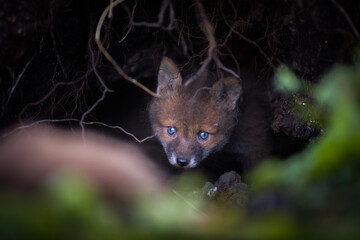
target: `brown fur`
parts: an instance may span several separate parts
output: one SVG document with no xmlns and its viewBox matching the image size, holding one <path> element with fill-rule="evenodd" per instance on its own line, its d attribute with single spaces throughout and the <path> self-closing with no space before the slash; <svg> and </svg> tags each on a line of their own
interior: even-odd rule
<svg viewBox="0 0 360 240">
<path fill-rule="evenodd" d="M 217 81 L 210 87 L 194 88 L 193 85 L 185 86 L 182 82 L 182 78 L 175 64 L 169 58 L 164 58 L 160 66 L 158 78 L 158 85 L 157 92 L 162 98 L 154 99 L 150 106 L 150 118 L 154 132 L 159 139 L 163 146 L 171 164 L 178 166 L 177 159 L 187 159 L 189 163 L 182 167 L 195 167 L 205 158 L 211 153 L 220 150 L 227 142 L 234 128 L 237 124 L 237 120 L 238 110 L 237 103 L 241 95 L 242 89 L 237 79 L 230 77 Z M 199 132 L 205 132 L 209 133 L 209 137 L 205 140 L 199 139 Z M 167 132 L 167 127 L 174 127 L 176 130 L 176 134 L 170 136 Z"/>
</svg>

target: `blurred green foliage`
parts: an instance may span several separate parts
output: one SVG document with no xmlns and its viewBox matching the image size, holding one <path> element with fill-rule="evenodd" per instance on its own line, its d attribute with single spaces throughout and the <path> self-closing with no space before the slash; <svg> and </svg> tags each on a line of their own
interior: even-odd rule
<svg viewBox="0 0 360 240">
<path fill-rule="evenodd" d="M 289 218 L 296 217 L 296 225 L 302 229 L 302 233 L 309 237 L 316 238 L 320 237 L 328 239 L 359 239 L 360 235 L 360 179 L 359 175 L 360 165 L 360 67 L 358 63 L 353 66 L 338 66 L 325 75 L 320 83 L 313 87 L 310 97 L 316 100 L 314 105 L 317 112 L 325 113 L 324 120 L 324 134 L 317 139 L 315 143 L 311 144 L 303 151 L 282 162 L 276 160 L 268 161 L 259 167 L 252 173 L 253 195 L 269 191 L 278 191 L 285 195 L 290 201 L 293 206 L 285 212 Z M 279 208 L 274 208 L 275 213 Z"/>
<path fill-rule="evenodd" d="M 19 193 L 9 190 L 0 190 L 0 239 L 224 239 L 360 239 L 360 170 L 360 63 L 353 66 L 337 66 L 325 76 L 320 83 L 313 87 L 307 85 L 307 93 L 312 100 L 311 109 L 306 114 L 317 119 L 315 115 L 321 111 L 324 133 L 303 151 L 284 160 L 273 159 L 265 162 L 250 174 L 251 197 L 247 207 L 221 206 L 214 203 L 190 197 L 191 182 L 187 177 L 176 185 L 173 190 L 154 196 L 142 196 L 135 200 L 131 200 L 131 204 L 123 202 L 108 204 L 88 181 L 73 175 L 66 175 L 49 184 L 48 189 L 40 194 Z M 292 92 L 300 91 L 303 85 L 289 69 L 284 67 L 279 72 L 276 78 L 281 90 Z"/>
<path fill-rule="evenodd" d="M 276 90 L 284 92 L 296 92 L 300 90 L 301 84 L 297 77 L 296 76 L 291 70 L 289 67 L 283 65 L 279 67 L 278 72 L 275 76 L 274 81 L 274 85 Z"/>
</svg>

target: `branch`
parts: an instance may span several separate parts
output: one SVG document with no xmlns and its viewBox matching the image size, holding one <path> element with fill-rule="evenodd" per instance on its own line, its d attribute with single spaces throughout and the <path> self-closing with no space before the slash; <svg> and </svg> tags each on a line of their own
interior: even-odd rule
<svg viewBox="0 0 360 240">
<path fill-rule="evenodd" d="M 359 33 L 349 16 L 343 7 L 335 0 L 331 0 L 332 3 L 336 6 L 346 19 L 351 28 L 354 33 L 355 37 L 359 39 Z"/>
<path fill-rule="evenodd" d="M 6 102 L 6 106 L 8 104 L 12 96 L 12 95 L 16 88 L 20 80 L 30 64 L 35 57 L 35 54 L 27 63 L 21 72 L 16 79 L 16 80 L 13 86 L 10 91 L 8 98 Z"/>
<path fill-rule="evenodd" d="M 21 119 L 25 111 L 30 107 L 38 105 L 43 102 L 49 97 L 51 96 L 53 92 L 55 92 L 56 89 L 61 86 L 65 86 L 72 85 L 79 82 L 82 78 L 79 78 L 79 79 L 69 82 L 59 82 L 54 85 L 47 94 L 37 101 L 29 103 L 23 108 L 19 114 L 18 119 L 18 120 L 21 124 L 22 120 Z"/>
<path fill-rule="evenodd" d="M 198 71 L 190 78 L 189 78 L 185 84 L 185 86 L 187 86 L 197 78 L 204 72 L 208 65 L 216 54 L 217 54 L 216 50 L 217 44 L 214 35 L 214 29 L 207 17 L 204 9 L 200 1 L 196 0 L 194 6 L 197 13 L 197 20 L 201 29 L 209 43 L 209 45 L 207 53 L 207 57 Z"/>
<path fill-rule="evenodd" d="M 209 43 L 209 45 L 207 53 L 207 57 L 204 61 L 200 68 L 194 75 L 189 78 L 185 84 L 185 86 L 187 86 L 197 78 L 199 78 L 213 59 L 217 67 L 231 74 L 238 79 L 240 79 L 239 75 L 230 69 L 224 66 L 219 59 L 217 55 L 217 43 L 215 39 L 215 31 L 205 12 L 205 10 L 203 6 L 200 2 L 199 0 L 195 0 L 195 4 L 194 5 L 197 15 L 197 20 L 201 29 Z"/>
<path fill-rule="evenodd" d="M 95 57 L 95 55 L 91 47 L 90 41 L 89 39 L 88 44 L 89 50 L 91 54 L 92 64 L 92 68 L 95 74 L 104 90 L 103 89 L 102 96 L 85 112 L 82 116 L 80 122 L 80 126 L 82 130 L 82 135 L 84 142 L 85 140 L 85 130 L 84 121 L 87 115 L 93 111 L 97 106 L 98 104 L 104 100 L 107 93 L 109 92 L 113 92 L 113 90 L 109 89 L 104 82 L 99 73 L 96 67 L 96 64 L 97 60 Z"/>
<path fill-rule="evenodd" d="M 114 2 L 112 0 L 110 4 L 110 5 L 106 7 L 101 16 L 98 23 L 95 34 L 95 40 L 99 49 L 107 59 L 114 67 L 119 74 L 125 79 L 129 81 L 142 89 L 146 92 L 155 97 L 161 97 L 155 93 L 142 84 L 137 81 L 136 79 L 132 78 L 125 73 L 120 67 L 115 60 L 107 51 L 104 47 L 101 41 L 101 29 L 103 25 L 106 16 L 111 12 L 113 7 L 114 7 L 125 0 L 118 0 Z"/>
<path fill-rule="evenodd" d="M 192 209 L 196 211 L 198 213 L 204 217 L 207 217 L 207 214 L 202 211 L 189 201 L 185 198 L 179 193 L 174 189 L 172 189 L 172 192 L 183 201 Z"/>
<path fill-rule="evenodd" d="M 140 22 L 136 22 L 132 19 L 134 19 L 134 12 L 137 5 L 136 2 L 131 15 L 128 8 L 124 7 L 124 8 L 127 12 L 130 20 L 130 24 L 133 26 L 137 26 L 154 27 L 154 28 L 161 27 L 165 30 L 169 30 L 169 31 L 173 30 L 174 26 L 175 15 L 173 7 L 170 1 L 171 0 L 163 0 L 160 11 L 159 12 L 157 16 L 158 20 L 157 22 L 148 22 L 144 21 Z M 169 9 L 169 23 L 167 27 L 162 26 L 164 21 L 164 17 L 165 11 L 168 7 Z"/>
<path fill-rule="evenodd" d="M 234 33 L 244 40 L 256 47 L 263 56 L 267 61 L 270 66 L 271 66 L 274 71 L 276 67 L 275 66 L 270 58 L 257 43 L 257 42 L 250 39 L 241 34 L 240 32 L 236 31 L 237 25 L 238 27 L 238 23 L 236 20 L 235 23 L 231 25 L 226 19 L 226 17 L 224 13 L 221 8 L 220 10 L 225 23 L 228 27 L 229 27 L 230 31 L 226 37 L 223 44 L 221 45 L 225 45 L 232 33 Z M 233 11 L 235 15 L 235 17 L 233 18 L 237 19 L 238 17 L 238 15 L 234 5 L 232 1 L 228 1 L 228 2 L 231 6 L 231 8 Z"/>
<path fill-rule="evenodd" d="M 233 32 L 241 38 L 247 42 L 251 44 L 256 47 L 263 56 L 267 61 L 268 63 L 273 69 L 274 71 L 276 68 L 274 64 L 273 64 L 271 59 L 270 58 L 256 42 L 244 36 L 239 32 L 234 29 L 233 28 Z"/>
<path fill-rule="evenodd" d="M 72 118 L 68 118 L 66 119 L 45 119 L 37 121 L 27 125 L 22 125 L 8 132 L 3 134 L 0 136 L 0 140 L 2 140 L 7 137 L 23 129 L 26 129 L 35 126 L 45 123 L 51 123 L 72 122 L 79 122 L 79 124 L 81 120 Z M 135 135 L 131 133 L 126 131 L 126 130 L 119 126 L 116 126 L 108 125 L 104 123 L 96 121 L 86 122 L 85 121 L 81 124 L 88 125 L 100 125 L 108 128 L 117 129 L 121 130 L 122 132 L 131 137 L 139 143 L 141 143 L 145 141 L 154 137 L 155 135 L 148 136 L 143 139 L 138 139 Z"/>
</svg>

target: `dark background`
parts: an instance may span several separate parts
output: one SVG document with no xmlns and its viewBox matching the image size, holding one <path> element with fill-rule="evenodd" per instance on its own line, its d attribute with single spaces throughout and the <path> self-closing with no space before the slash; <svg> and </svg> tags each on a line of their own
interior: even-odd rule
<svg viewBox="0 0 360 240">
<path fill-rule="evenodd" d="M 102 13 L 109 1 L 60 0 L 12 1 L 0 1 L 0 128 L 3 132 L 14 126 L 44 119 L 62 120 L 55 125 L 79 128 L 79 122 L 86 113 L 85 122 L 97 121 L 114 126 L 120 126 L 141 139 L 152 134 L 147 117 L 147 107 L 151 96 L 122 78 L 99 51 L 94 40 L 96 26 Z M 272 79 L 275 69 L 282 64 L 286 64 L 301 78 L 315 84 L 321 75 L 336 63 L 351 62 L 353 51 L 358 41 L 360 3 L 356 1 L 313 1 L 309 0 L 287 1 L 202 1 L 208 17 L 214 27 L 220 59 L 224 65 L 234 70 L 251 69 L 258 73 L 258 81 L 266 85 L 272 110 L 271 122 L 275 155 L 286 156 L 302 148 L 310 140 L 320 131 L 302 122 L 291 112 L 287 98 L 274 91 L 272 85 Z M 104 21 L 101 41 L 125 73 L 155 91 L 157 70 L 162 56 L 170 56 L 184 71 L 198 68 L 206 56 L 208 42 L 200 28 L 197 20 L 193 1 L 171 1 L 170 5 L 173 9 L 175 18 L 171 29 L 167 28 L 170 23 L 170 6 L 165 9 L 162 24 L 154 27 L 148 24 L 158 22 L 158 17 L 163 1 L 126 1 L 113 9 L 113 17 Z M 113 136 L 134 141 L 120 130 L 97 125 L 86 125 L 86 129 L 92 128 Z M 98 72 L 106 86 L 114 92 L 106 93 L 105 98 L 97 104 L 104 90 L 93 69 Z M 161 155 L 161 149 L 155 140 L 150 140 L 144 147 L 156 146 Z M 129 16 L 133 11 L 133 21 L 148 23 L 143 26 L 132 25 Z M 90 113 L 86 112 L 97 105 Z"/>
</svg>

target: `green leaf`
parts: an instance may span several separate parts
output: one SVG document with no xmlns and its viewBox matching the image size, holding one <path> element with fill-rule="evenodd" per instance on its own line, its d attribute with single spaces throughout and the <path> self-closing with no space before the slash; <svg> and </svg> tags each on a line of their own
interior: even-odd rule
<svg viewBox="0 0 360 240">
<path fill-rule="evenodd" d="M 289 67 L 285 66 L 280 66 L 275 76 L 274 82 L 275 86 L 276 89 L 283 92 L 295 92 L 299 90 L 301 86 L 299 79 L 296 76 L 291 70 Z"/>
</svg>

